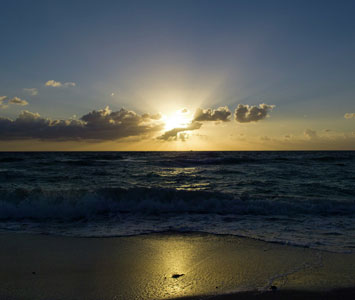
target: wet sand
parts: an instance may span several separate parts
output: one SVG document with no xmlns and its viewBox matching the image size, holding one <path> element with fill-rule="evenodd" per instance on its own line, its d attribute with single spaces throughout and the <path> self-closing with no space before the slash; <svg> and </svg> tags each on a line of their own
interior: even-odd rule
<svg viewBox="0 0 355 300">
<path fill-rule="evenodd" d="M 221 236 L 202 234 L 179 234 L 171 233 L 111 238 L 78 238 L 12 233 L 0 233 L 0 299 L 38 299 L 60 299 L 64 300 L 81 299 L 204 299 L 303 299 L 311 297 L 310 299 L 354 299 L 355 273 L 355 255 L 330 253 L 304 248 L 281 245 L 230 236 Z M 276 292 L 268 291 L 271 285 L 277 286 Z"/>
</svg>

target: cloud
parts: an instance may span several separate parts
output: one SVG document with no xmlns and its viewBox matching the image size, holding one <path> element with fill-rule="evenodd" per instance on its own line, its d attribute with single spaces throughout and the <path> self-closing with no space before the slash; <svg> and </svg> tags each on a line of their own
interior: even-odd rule
<svg viewBox="0 0 355 300">
<path fill-rule="evenodd" d="M 28 102 L 25 100 L 18 97 L 14 97 L 10 99 L 6 96 L 0 96 L 0 109 L 4 109 L 8 107 L 9 104 L 24 106 L 28 105 Z M 4 101 L 8 101 L 7 102 L 5 105 Z"/>
<path fill-rule="evenodd" d="M 193 121 L 186 127 L 175 128 L 165 132 L 164 134 L 158 137 L 158 139 L 166 141 L 177 141 L 175 140 L 180 139 L 183 141 L 184 141 L 188 138 L 187 134 L 185 134 L 186 131 L 190 131 L 200 129 L 202 125 L 202 123 L 194 121 Z"/>
<path fill-rule="evenodd" d="M 27 93 L 32 96 L 34 96 L 38 95 L 38 89 L 36 88 L 24 88 L 23 90 Z"/>
<path fill-rule="evenodd" d="M 60 87 L 63 85 L 61 84 L 63 83 L 52 80 L 50 80 L 46 82 L 45 85 L 45 86 L 56 87 Z"/>
<path fill-rule="evenodd" d="M 57 120 L 53 120 L 42 117 L 37 113 L 33 113 L 28 111 L 24 111 L 14 120 L 6 118 L 0 117 L 0 140 L 7 140 L 32 139 L 65 141 L 70 140 L 88 140 L 97 141 L 116 140 L 129 137 L 150 135 L 158 131 L 161 131 L 163 127 L 161 120 L 156 115 L 152 116 L 148 114 L 141 115 L 123 108 L 118 111 L 112 111 L 107 107 L 104 109 L 90 112 L 81 117 L 81 119 Z"/>
<path fill-rule="evenodd" d="M 76 83 L 74 82 L 67 82 L 63 84 L 64 86 L 71 87 L 75 87 L 76 85 Z"/>
<path fill-rule="evenodd" d="M 216 109 L 212 109 L 210 108 L 206 109 L 198 108 L 195 112 L 193 119 L 188 125 L 187 127 L 177 127 L 165 132 L 164 134 L 158 137 L 158 139 L 166 141 L 178 141 L 176 140 L 186 141 L 189 135 L 186 131 L 197 130 L 201 128 L 204 122 L 212 121 L 219 122 L 226 122 L 230 121 L 231 112 L 227 106 L 223 107 L 220 107 Z M 180 113 L 184 114 L 189 113 L 189 110 L 186 108 L 180 109 Z"/>
<path fill-rule="evenodd" d="M 310 140 L 319 138 L 318 137 L 317 132 L 315 130 L 307 129 L 304 132 L 305 137 L 306 137 Z"/>
<path fill-rule="evenodd" d="M 264 119 L 268 116 L 268 112 L 272 110 L 275 106 L 273 105 L 268 105 L 264 103 L 257 106 L 252 106 L 240 104 L 238 106 L 235 110 L 234 116 L 236 121 L 241 123 L 256 122 Z"/>
<path fill-rule="evenodd" d="M 28 105 L 28 102 L 26 101 L 27 100 L 21 99 L 18 97 L 14 97 L 8 101 L 9 104 L 13 104 L 17 105 L 24 106 Z"/>
<path fill-rule="evenodd" d="M 355 120 L 355 113 L 346 113 L 344 116 L 345 119 L 350 119 L 354 118 Z"/>
<path fill-rule="evenodd" d="M 177 136 L 177 138 L 181 140 L 183 142 L 184 142 L 188 139 L 189 135 L 187 132 L 180 132 Z"/>
<path fill-rule="evenodd" d="M 194 116 L 194 121 L 200 121 L 198 122 L 209 121 L 220 121 L 225 122 L 230 121 L 230 117 L 231 113 L 228 107 L 226 106 L 224 107 L 220 107 L 217 109 L 213 109 L 207 108 L 209 109 L 204 109 L 198 108 L 195 113 Z"/>
<path fill-rule="evenodd" d="M 7 98 L 7 96 L 0 96 L 0 109 L 5 109 L 9 106 L 8 105 L 3 103 Z"/>
<path fill-rule="evenodd" d="M 270 141 L 270 138 L 267 136 L 260 136 L 260 140 L 263 141 Z"/>
<path fill-rule="evenodd" d="M 330 132 L 326 132 L 323 130 L 316 131 L 311 129 L 307 129 L 300 133 L 290 134 L 283 136 L 274 136 L 266 139 L 260 136 L 259 145 L 262 145 L 261 149 L 268 149 L 273 150 L 277 149 L 282 150 L 351 150 L 355 150 L 355 134 L 350 132 L 338 132 L 334 130 Z M 253 137 L 249 137 L 251 142 L 257 142 Z"/>
<path fill-rule="evenodd" d="M 75 87 L 76 85 L 76 83 L 74 82 L 68 82 L 62 83 L 58 81 L 52 80 L 50 80 L 45 83 L 45 86 L 54 87 Z"/>
</svg>

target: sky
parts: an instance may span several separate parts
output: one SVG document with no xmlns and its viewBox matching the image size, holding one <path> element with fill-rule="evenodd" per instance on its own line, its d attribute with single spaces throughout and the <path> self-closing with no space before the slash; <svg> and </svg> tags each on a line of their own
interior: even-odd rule
<svg viewBox="0 0 355 300">
<path fill-rule="evenodd" d="M 355 150 L 355 34 L 354 1 L 256 1 L 192 0 L 110 1 L 2 0 L 0 4 L 0 151 L 37 150 L 106 150 L 111 151 L 174 150 Z"/>
</svg>

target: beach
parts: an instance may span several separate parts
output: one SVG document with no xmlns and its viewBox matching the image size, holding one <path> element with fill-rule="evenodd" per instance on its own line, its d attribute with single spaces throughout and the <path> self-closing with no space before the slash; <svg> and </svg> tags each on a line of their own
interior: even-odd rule
<svg viewBox="0 0 355 300">
<path fill-rule="evenodd" d="M 123 237 L 97 238 L 84 238 L 9 232 L 3 231 L 0 235 L 0 299 L 8 300 L 45 299 L 129 299 L 248 299 L 299 299 L 307 297 L 314 299 L 335 299 L 339 296 L 343 299 L 353 299 L 355 282 L 355 254 L 343 254 L 265 242 L 236 236 L 193 233 L 186 234 L 171 232 Z M 274 285 L 274 291 L 269 290 Z"/>
<path fill-rule="evenodd" d="M 289 300 L 355 300 L 355 1 L 145 0 L 0 0 L 1 45 L 0 66 L 0 300 L 228 300 L 232 299 Z"/>
</svg>

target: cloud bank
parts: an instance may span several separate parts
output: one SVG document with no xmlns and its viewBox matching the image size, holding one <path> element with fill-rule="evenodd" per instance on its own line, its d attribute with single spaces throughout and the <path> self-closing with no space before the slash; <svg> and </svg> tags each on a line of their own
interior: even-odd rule
<svg viewBox="0 0 355 300">
<path fill-rule="evenodd" d="M 236 121 L 242 123 L 256 122 L 265 119 L 268 115 L 268 113 L 276 106 L 272 105 L 268 105 L 264 103 L 257 106 L 252 106 L 240 104 L 238 106 L 235 110 L 234 115 Z"/>
<path fill-rule="evenodd" d="M 140 115 L 133 111 L 127 110 L 123 108 L 117 111 L 112 111 L 107 107 L 104 109 L 91 111 L 78 119 L 55 119 L 45 118 L 36 113 L 28 111 L 22 111 L 18 117 L 13 120 L 8 118 L 0 117 L 0 140 L 10 140 L 33 139 L 45 140 L 68 141 L 78 140 L 87 141 L 102 141 L 117 140 L 129 137 L 133 137 L 142 138 L 155 136 L 164 129 L 165 124 L 161 114 L 149 114 L 147 113 Z M 157 139 L 163 141 L 175 141 L 180 140 L 185 141 L 189 136 L 188 131 L 195 131 L 200 129 L 205 122 L 214 122 L 219 123 L 231 121 L 231 112 L 227 106 L 214 109 L 209 108 L 205 109 L 201 108 L 197 109 L 192 119 L 188 125 L 171 129 L 158 136 Z M 264 119 L 268 113 L 274 106 L 260 103 L 259 107 L 239 104 L 235 112 L 235 117 L 238 122 L 253 122 Z M 28 105 L 27 101 L 18 97 L 14 97 L 9 99 L 5 96 L 0 96 L 0 108 L 10 104 L 23 106 Z M 59 83 L 53 81 L 48 83 L 55 86 Z M 188 109 L 182 109 L 181 113 L 187 113 Z"/>
<path fill-rule="evenodd" d="M 33 113 L 28 111 L 24 111 L 14 120 L 6 118 L 0 117 L 0 140 L 7 140 L 32 139 L 49 140 L 93 140 L 100 141 L 121 139 L 126 137 L 150 135 L 155 132 L 161 130 L 163 126 L 158 115 L 152 116 L 148 114 L 140 115 L 132 111 L 129 111 L 123 108 L 118 111 L 111 111 L 107 106 L 105 109 L 91 112 L 83 116 L 78 120 L 74 119 L 64 120 L 53 120 L 41 117 L 38 113 Z"/>
</svg>

